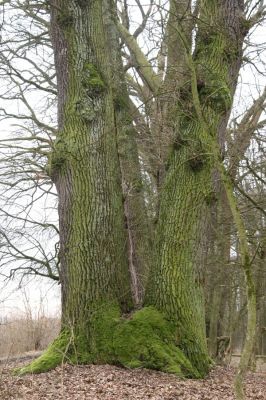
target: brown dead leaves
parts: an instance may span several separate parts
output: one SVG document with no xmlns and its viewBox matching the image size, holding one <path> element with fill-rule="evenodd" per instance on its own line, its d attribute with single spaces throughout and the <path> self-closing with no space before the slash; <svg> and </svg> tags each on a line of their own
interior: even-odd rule
<svg viewBox="0 0 266 400">
<path fill-rule="evenodd" d="M 181 380 L 174 376 L 154 371 L 144 370 L 129 370 L 107 365 L 75 366 L 65 365 L 47 373 L 36 375 L 29 375 L 22 377 L 15 377 L 11 375 L 10 370 L 11 366 L 2 367 L 0 375 L 0 400 L 40 400 L 44 399 L 63 400 L 163 400 L 234 400 L 232 380 L 233 381 L 234 369 L 216 367 L 205 380 Z M 266 375 L 250 373 L 246 379 L 246 387 L 247 399 L 266 400 Z"/>
</svg>

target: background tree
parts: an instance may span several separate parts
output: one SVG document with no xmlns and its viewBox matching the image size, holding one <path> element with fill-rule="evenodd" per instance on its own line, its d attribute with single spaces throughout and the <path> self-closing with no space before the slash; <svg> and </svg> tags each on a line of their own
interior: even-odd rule
<svg viewBox="0 0 266 400">
<path fill-rule="evenodd" d="M 29 274 L 52 278 L 58 281 L 58 233 L 56 208 L 57 198 L 52 182 L 46 171 L 46 165 L 47 159 L 55 133 L 55 107 L 57 91 L 52 51 L 49 36 L 49 22 L 47 16 L 47 10 L 40 6 L 24 2 L 5 2 L 6 6 L 2 10 L 1 49 L 1 65 L 0 69 L 1 89 L 1 109 L 2 133 L 0 142 L 1 154 L 0 186 L 1 244 L 0 254 L 1 260 L 1 274 L 8 277 L 14 277 L 16 272 L 20 272 L 22 277 Z"/>
</svg>

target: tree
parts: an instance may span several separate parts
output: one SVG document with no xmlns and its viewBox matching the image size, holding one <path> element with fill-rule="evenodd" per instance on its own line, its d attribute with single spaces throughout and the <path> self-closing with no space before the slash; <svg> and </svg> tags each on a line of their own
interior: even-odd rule
<svg viewBox="0 0 266 400">
<path fill-rule="evenodd" d="M 209 344 L 210 352 L 214 358 L 217 354 L 217 336 L 227 336 L 233 335 L 226 329 L 218 335 L 217 333 L 219 322 L 219 314 L 222 301 L 222 298 L 230 299 L 230 293 L 226 292 L 225 283 L 229 281 L 226 278 L 227 273 L 224 267 L 230 259 L 231 245 L 231 236 L 234 235 L 234 226 L 230 209 L 226 196 L 223 189 L 220 198 L 220 211 L 219 222 L 222 227 L 222 235 L 219 234 L 218 254 L 216 254 L 219 260 L 215 260 L 211 277 L 211 302 Z M 231 128 L 227 134 L 227 141 L 234 141 L 234 143 L 229 143 L 227 155 L 228 171 L 233 182 L 238 181 L 238 188 L 241 183 L 240 192 L 248 194 L 249 190 L 245 190 L 241 182 L 242 178 L 237 176 L 241 162 L 244 158 L 246 152 L 249 147 L 251 142 L 254 138 L 257 129 L 265 123 L 260 118 L 263 112 L 266 93 L 265 88 L 263 93 L 257 98 L 245 113 L 243 118 L 239 120 L 237 127 Z M 260 214 L 264 212 L 262 203 L 257 202 L 253 202 L 259 213 Z M 260 225 L 256 218 L 256 226 Z M 256 256 L 256 251 L 253 250 L 253 254 Z M 230 280 L 232 277 L 233 270 L 230 275 Z M 246 223 L 246 229 L 248 229 L 248 224 Z M 254 218 L 254 209 L 252 213 Z M 260 279 L 262 278 L 262 274 L 260 274 Z M 253 197 L 253 193 L 249 194 Z"/>
<path fill-rule="evenodd" d="M 116 19 L 116 11 L 112 2 L 100 2 L 68 1 L 63 3 L 58 0 L 51 4 L 52 39 L 57 70 L 59 110 L 59 127 L 49 160 L 48 170 L 57 188 L 59 199 L 60 243 L 60 275 L 63 297 L 63 323 L 61 335 L 44 356 L 25 370 L 39 371 L 54 366 L 64 355 L 78 362 L 113 362 L 131 366 L 145 366 L 192 376 L 204 376 L 210 365 L 206 346 L 202 284 L 208 237 L 209 217 L 219 192 L 217 181 L 222 180 L 240 240 L 243 267 L 250 278 L 250 257 L 242 220 L 238 211 L 232 183 L 225 170 L 222 159 L 225 132 L 242 58 L 243 41 L 248 30 L 261 16 L 261 9 L 248 20 L 244 16 L 244 3 L 222 1 L 217 4 L 210 0 L 199 3 L 192 10 L 190 2 L 170 1 L 170 11 L 164 10 L 161 15 L 168 15 L 161 55 L 163 60 L 163 46 L 167 48 L 167 64 L 160 64 L 162 74 L 156 73 L 138 45 L 136 38 L 147 21 L 151 8 L 143 12 L 143 24 L 131 35 L 127 28 L 126 1 L 122 13 L 123 25 Z M 139 74 L 142 83 L 130 83 L 145 99 L 149 117 L 158 114 L 147 146 L 140 145 L 129 111 L 133 111 L 139 120 L 144 120 L 126 93 L 122 66 L 116 28 L 127 48 L 126 55 Z M 144 193 L 141 183 L 145 174 L 158 199 L 155 226 L 155 249 L 150 249 L 145 230 L 139 226 L 147 226 Z M 142 286 L 148 280 L 148 285 L 143 308 L 133 313 L 134 309 L 142 304 Z M 152 260 L 147 280 L 147 263 L 143 261 L 143 257 Z M 148 164 L 150 168 L 143 171 L 143 163 Z M 196 33 L 195 48 L 192 39 Z M 254 293 L 250 303 L 254 306 Z"/>
<path fill-rule="evenodd" d="M 20 274 L 20 282 L 29 275 L 45 277 L 58 281 L 58 235 L 56 203 L 57 199 L 53 184 L 46 172 L 47 154 L 49 153 L 56 130 L 55 99 L 57 95 L 54 66 L 52 61 L 53 53 L 50 43 L 49 34 L 49 22 L 47 16 L 47 10 L 29 4 L 18 2 L 5 2 L 6 6 L 0 11 L 3 22 L 1 29 L 1 65 L 0 69 L 1 89 L 0 97 L 1 101 L 0 115 L 2 127 L 0 144 L 1 154 L 0 183 L 0 208 L 1 228 L 0 232 L 1 242 L 0 250 L 1 270 L 1 276 L 11 279 Z"/>
</svg>

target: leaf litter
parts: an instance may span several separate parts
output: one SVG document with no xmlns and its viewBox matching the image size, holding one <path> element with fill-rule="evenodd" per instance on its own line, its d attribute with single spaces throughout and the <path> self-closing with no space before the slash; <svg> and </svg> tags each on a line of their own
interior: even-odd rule
<svg viewBox="0 0 266 400">
<path fill-rule="evenodd" d="M 131 370 L 108 365 L 91 365 L 83 366 L 63 365 L 49 372 L 36 375 L 12 376 L 12 370 L 14 363 L 8 363 L 0 367 L 0 400 L 41 400 L 45 399 L 62 400 L 160 400 L 234 400 L 233 387 L 234 369 L 227 367 L 215 367 L 206 379 L 198 380 L 183 380 L 173 375 L 150 370 L 140 369 Z M 245 382 L 246 400 L 266 400 L 266 374 L 249 372 L 246 377 Z"/>
</svg>

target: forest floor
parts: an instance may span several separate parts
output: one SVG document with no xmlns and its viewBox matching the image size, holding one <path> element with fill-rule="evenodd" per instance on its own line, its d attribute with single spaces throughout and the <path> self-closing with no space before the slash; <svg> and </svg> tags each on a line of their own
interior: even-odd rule
<svg viewBox="0 0 266 400">
<path fill-rule="evenodd" d="M 173 375 L 142 369 L 132 370 L 106 365 L 75 366 L 67 365 L 61 366 L 52 371 L 38 375 L 12 376 L 12 369 L 17 363 L 13 361 L 0 364 L 0 400 L 18 399 L 25 400 L 39 400 L 43 399 L 64 400 L 148 400 L 234 400 L 233 385 L 234 369 L 226 367 L 216 367 L 205 380 L 182 380 Z M 245 381 L 246 399 L 266 400 L 266 374 L 258 373 L 249 373 Z"/>
</svg>

